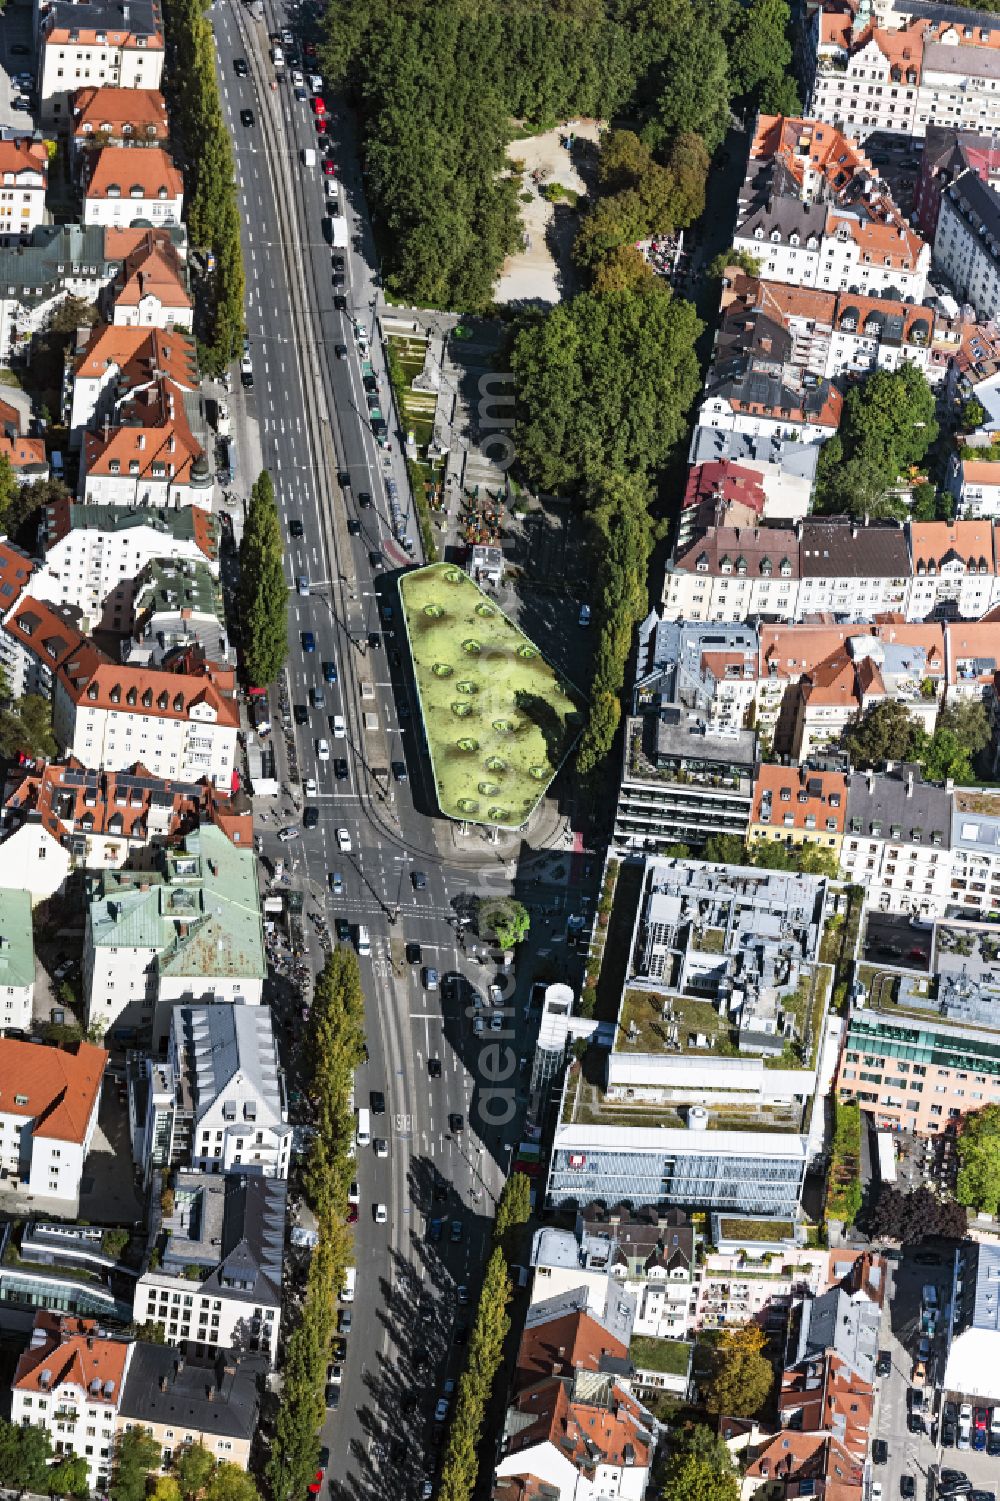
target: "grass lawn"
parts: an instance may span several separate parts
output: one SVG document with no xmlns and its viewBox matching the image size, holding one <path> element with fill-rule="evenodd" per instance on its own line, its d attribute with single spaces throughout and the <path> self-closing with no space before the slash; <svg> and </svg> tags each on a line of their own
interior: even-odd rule
<svg viewBox="0 0 1000 1501">
<path fill-rule="evenodd" d="M 522 827 L 545 792 L 582 727 L 582 697 L 560 677 L 540 652 L 460 568 L 438 563 L 401 577 L 400 596 L 441 812 L 454 819 L 513 828 Z"/>
<path fill-rule="evenodd" d="M 794 1225 L 789 1221 L 777 1221 L 721 1217 L 719 1224 L 720 1235 L 725 1241 L 756 1242 L 776 1242 L 793 1238 L 794 1234 Z"/>
<path fill-rule="evenodd" d="M 629 1347 L 629 1355 L 636 1368 L 677 1375 L 686 1375 L 691 1357 L 691 1345 L 685 1341 L 662 1339 L 645 1336 L 634 1336 Z"/>
</svg>

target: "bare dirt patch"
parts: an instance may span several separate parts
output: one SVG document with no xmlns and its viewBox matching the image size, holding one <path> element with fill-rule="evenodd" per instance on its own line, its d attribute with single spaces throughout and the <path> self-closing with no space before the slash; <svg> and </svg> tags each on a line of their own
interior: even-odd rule
<svg viewBox="0 0 1000 1501">
<path fill-rule="evenodd" d="M 519 192 L 531 198 L 520 204 L 525 248 L 506 259 L 495 293 L 496 303 L 553 305 L 573 291 L 573 272 L 570 251 L 579 218 L 570 198 L 552 202 L 542 194 L 545 186 L 558 185 L 581 200 L 590 186 L 581 172 L 596 161 L 596 148 L 602 126 L 598 121 L 582 119 L 540 135 L 513 141 L 507 152 L 511 159 L 524 163 Z M 576 147 L 571 152 L 561 143 L 570 133 L 575 137 Z"/>
</svg>

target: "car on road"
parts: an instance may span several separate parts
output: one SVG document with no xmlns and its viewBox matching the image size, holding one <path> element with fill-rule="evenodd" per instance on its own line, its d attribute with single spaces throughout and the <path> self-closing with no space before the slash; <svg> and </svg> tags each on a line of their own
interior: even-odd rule
<svg viewBox="0 0 1000 1501">
<path fill-rule="evenodd" d="M 578 625 L 581 627 L 586 627 L 590 625 L 591 621 L 591 609 L 589 605 L 585 603 L 580 606 L 578 617 Z"/>
<path fill-rule="evenodd" d="M 249 72 L 247 60 L 243 57 L 238 57 L 234 59 L 233 66 L 235 74 L 239 77 L 247 77 Z"/>
<path fill-rule="evenodd" d="M 374 1222 L 379 1225 L 386 1225 L 388 1217 L 386 1204 L 378 1202 L 373 1205 L 373 1214 Z"/>
<path fill-rule="evenodd" d="M 939 1497 L 954 1497 L 967 1495 L 973 1489 L 966 1473 L 956 1469 L 942 1468 L 939 1473 L 936 1490 Z"/>
<path fill-rule="evenodd" d="M 317 807 L 313 805 L 309 805 L 304 808 L 303 813 L 303 827 L 307 829 L 313 829 L 318 825 L 319 819 L 319 811 Z"/>
<path fill-rule="evenodd" d="M 348 1309 L 341 1309 L 338 1313 L 338 1322 L 337 1324 L 338 1334 L 345 1337 L 350 1334 L 352 1325 L 352 1311 Z"/>
<path fill-rule="evenodd" d="M 344 888 L 343 879 L 340 872 L 330 872 L 328 877 L 330 890 L 335 895 L 339 896 L 343 894 Z"/>
<path fill-rule="evenodd" d="M 395 760 L 392 764 L 392 771 L 395 782 L 402 783 L 407 782 L 407 772 L 405 763 Z"/>
<path fill-rule="evenodd" d="M 293 69 L 290 76 L 293 87 L 304 87 L 305 81 L 304 77 L 301 71 Z"/>
<path fill-rule="evenodd" d="M 349 535 L 356 536 L 360 536 L 361 532 L 361 523 L 355 518 L 349 518 L 347 524 Z"/>
<path fill-rule="evenodd" d="M 370 1093 L 370 1104 L 372 1113 L 378 1115 L 385 1114 L 385 1098 L 383 1092 L 378 1090 L 372 1090 Z"/>
<path fill-rule="evenodd" d="M 446 1420 L 450 1406 L 449 1399 L 444 1396 L 438 1399 L 435 1409 L 434 1416 L 435 1422 L 442 1423 Z"/>
<path fill-rule="evenodd" d="M 389 1156 L 388 1145 L 386 1139 L 377 1137 L 373 1139 L 373 1147 L 376 1157 L 384 1159 Z"/>
<path fill-rule="evenodd" d="M 900 1495 L 907 1501 L 912 1501 L 916 1494 L 916 1490 L 914 1477 L 910 1474 L 903 1474 L 900 1478 Z"/>
<path fill-rule="evenodd" d="M 878 1353 L 876 1367 L 876 1374 L 880 1377 L 885 1377 L 891 1374 L 892 1364 L 891 1351 L 882 1349 Z"/>
<path fill-rule="evenodd" d="M 347 346 L 341 343 L 335 344 L 335 353 L 337 359 L 346 360 L 348 355 Z"/>
<path fill-rule="evenodd" d="M 346 311 L 347 307 L 347 298 L 342 294 L 336 294 L 333 299 L 333 306 L 335 311 Z"/>
<path fill-rule="evenodd" d="M 365 490 L 358 493 L 358 504 L 363 509 L 371 508 L 373 503 L 371 494 Z"/>
<path fill-rule="evenodd" d="M 293 708 L 293 716 L 296 724 L 301 726 L 308 723 L 309 716 L 307 706 L 303 704 L 296 704 Z"/>
<path fill-rule="evenodd" d="M 315 116 L 315 130 L 318 135 L 325 135 L 328 130 L 328 122 L 326 116 Z"/>
<path fill-rule="evenodd" d="M 321 75 L 312 72 L 308 79 L 309 87 L 316 93 L 321 93 L 323 86 L 323 80 Z M 314 53 L 306 53 L 310 56 L 315 55 Z"/>
<path fill-rule="evenodd" d="M 942 1423 L 941 1434 L 942 1446 L 948 1448 L 955 1447 L 957 1439 L 957 1429 L 954 1422 L 945 1421 Z"/>
<path fill-rule="evenodd" d="M 456 1135 L 462 1132 L 464 1128 L 464 1118 L 461 1113 L 451 1112 L 448 1117 L 449 1129 Z"/>
<path fill-rule="evenodd" d="M 348 1204 L 359 1205 L 361 1200 L 360 1190 L 358 1182 L 355 1180 L 349 1184 L 348 1199 Z"/>
<path fill-rule="evenodd" d="M 309 698 L 311 706 L 315 708 L 323 708 L 325 705 L 325 697 L 323 689 L 318 686 L 312 686 L 309 691 Z"/>
<path fill-rule="evenodd" d="M 326 115 L 326 102 L 322 97 L 318 96 L 313 98 L 312 103 L 313 112 L 318 115 Z"/>
<path fill-rule="evenodd" d="M 12 98 L 11 105 L 13 110 L 27 113 L 32 111 L 32 104 L 28 99 L 21 97 Z M 245 377 L 243 383 L 249 389 L 253 383 L 252 373 L 249 377 Z"/>
<path fill-rule="evenodd" d="M 427 1066 L 428 1076 L 433 1079 L 440 1079 L 442 1075 L 442 1068 L 440 1059 L 436 1057 L 430 1057 L 427 1061 Z"/>
<path fill-rule="evenodd" d="M 501 1011 L 495 1011 L 491 1017 L 490 1026 L 491 1031 L 498 1032 L 502 1031 L 504 1026 L 504 1019 Z"/>
<path fill-rule="evenodd" d="M 339 1407 L 341 1392 L 341 1388 L 340 1384 L 334 1383 L 327 1383 L 325 1390 L 325 1406 L 328 1411 L 336 1411 Z"/>
<path fill-rule="evenodd" d="M 255 126 L 255 117 L 253 109 L 245 108 L 240 110 L 240 120 L 242 125 L 247 128 Z"/>
<path fill-rule="evenodd" d="M 331 1352 L 335 1360 L 342 1362 L 347 1358 L 347 1343 L 345 1338 L 337 1336 L 332 1342 Z"/>
<path fill-rule="evenodd" d="M 419 942 L 412 941 L 407 943 L 405 951 L 407 962 L 411 964 L 420 964 L 422 960 L 422 950 Z"/>
<path fill-rule="evenodd" d="M 873 1441 L 872 1448 L 872 1459 L 874 1464 L 885 1464 L 888 1459 L 888 1447 L 887 1442 L 883 1439 L 877 1438 Z"/>
<path fill-rule="evenodd" d="M 290 535 L 294 538 L 299 539 L 303 537 L 304 533 L 304 528 L 301 519 L 293 518 L 289 522 Z"/>
<path fill-rule="evenodd" d="M 316 752 L 318 760 L 322 762 L 327 762 L 330 758 L 330 750 L 329 743 L 324 737 L 316 740 Z"/>
<path fill-rule="evenodd" d="M 336 838 L 338 847 L 342 853 L 350 853 L 353 848 L 351 837 L 347 828 L 338 828 L 336 832 Z"/>
<path fill-rule="evenodd" d="M 411 871 L 411 882 L 414 890 L 422 890 L 426 889 L 427 883 L 426 873 L 418 870 Z"/>
<path fill-rule="evenodd" d="M 381 637 L 378 632 L 373 631 L 368 633 L 367 639 L 370 650 L 380 649 L 382 644 Z"/>
<path fill-rule="evenodd" d="M 977 1451 L 985 1450 L 987 1442 L 989 1423 L 989 1416 L 986 1408 L 976 1408 L 974 1413 L 972 1443 L 973 1449 Z"/>
<path fill-rule="evenodd" d="M 439 975 L 437 969 L 431 966 L 425 966 L 422 973 L 422 977 L 424 986 L 428 991 L 436 991 L 439 987 Z"/>
<path fill-rule="evenodd" d="M 481 1036 L 485 1030 L 485 1025 L 483 1017 L 477 1013 L 473 1018 L 473 1031 L 476 1036 Z"/>
<path fill-rule="evenodd" d="M 973 1489 L 968 1493 L 969 1497 L 969 1501 L 996 1501 L 996 1494 L 992 1491 L 981 1489 Z"/>
<path fill-rule="evenodd" d="M 461 1220 L 455 1219 L 451 1221 L 450 1232 L 450 1241 L 456 1244 L 461 1242 L 464 1234 L 464 1227 Z"/>
<path fill-rule="evenodd" d="M 460 1284 L 457 1289 L 456 1295 L 459 1306 L 464 1306 L 468 1305 L 469 1299 L 468 1287 L 464 1284 Z"/>
<path fill-rule="evenodd" d="M 300 596 L 308 597 L 310 594 L 310 583 L 307 575 L 298 575 L 296 582 L 297 591 Z"/>
<path fill-rule="evenodd" d="M 344 758 L 335 758 L 334 763 L 334 771 L 336 780 L 347 780 L 349 776 L 349 769 L 347 760 Z"/>
<path fill-rule="evenodd" d="M 351 934 L 349 922 L 344 918 L 337 918 L 335 921 L 335 930 L 338 941 L 346 943 L 350 941 Z"/>
<path fill-rule="evenodd" d="M 314 653 L 316 649 L 316 642 L 314 633 L 311 631 L 303 631 L 301 637 L 303 652 L 310 653 Z"/>
<path fill-rule="evenodd" d="M 424 1478 L 421 1484 L 420 1501 L 432 1501 L 433 1495 L 433 1481 L 429 1478 Z"/>
<path fill-rule="evenodd" d="M 882 1501 L 883 1495 L 883 1489 L 880 1481 L 872 1481 L 869 1492 L 869 1501 Z"/>
<path fill-rule="evenodd" d="M 333 714 L 331 721 L 331 727 L 332 733 L 335 738 L 346 738 L 346 725 L 344 717 L 338 714 Z"/>
<path fill-rule="evenodd" d="M 441 1238 L 443 1227 L 443 1221 L 439 1218 L 432 1218 L 429 1223 L 428 1228 L 428 1239 L 433 1243 L 437 1243 Z"/>
<path fill-rule="evenodd" d="M 332 269 L 341 271 L 345 270 L 346 263 L 343 254 L 338 251 L 332 254 L 331 261 Z"/>
<path fill-rule="evenodd" d="M 278 837 L 281 842 L 289 842 L 299 837 L 299 830 L 291 826 L 287 826 L 279 831 Z"/>
<path fill-rule="evenodd" d="M 335 662 L 327 660 L 323 662 L 322 670 L 325 682 L 332 684 L 338 683 L 338 670 Z"/>
<path fill-rule="evenodd" d="M 323 176 L 330 178 L 335 177 L 336 169 L 335 164 L 328 158 L 323 161 L 322 166 Z"/>
</svg>

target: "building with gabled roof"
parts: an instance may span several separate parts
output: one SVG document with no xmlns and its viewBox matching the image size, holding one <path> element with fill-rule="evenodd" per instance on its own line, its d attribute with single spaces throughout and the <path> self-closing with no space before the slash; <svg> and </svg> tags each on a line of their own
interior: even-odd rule
<svg viewBox="0 0 1000 1501">
<path fill-rule="evenodd" d="M 171 1007 L 165 1061 L 147 1058 L 142 1063 L 142 1087 L 131 1088 L 130 1109 L 134 1159 L 143 1165 L 147 1183 L 153 1173 L 177 1167 L 223 1174 L 237 1172 L 256 1177 L 284 1179 L 288 1176 L 293 1129 L 289 1123 L 285 1083 L 278 1056 L 269 1009 L 260 1005 L 220 1002 Z"/>
<path fill-rule="evenodd" d="M 763 763 L 758 767 L 755 781 L 754 800 L 748 837 L 750 841 L 779 842 L 788 848 L 809 843 L 827 851 L 835 861 L 839 858 L 846 815 L 846 778 L 843 772 Z"/>
<path fill-rule="evenodd" d="M 103 1490 L 110 1482 L 118 1416 L 126 1377 L 136 1348 L 132 1341 L 106 1332 L 95 1320 L 42 1311 L 36 1313 L 29 1348 L 20 1356 L 11 1384 L 11 1419 L 16 1427 L 41 1427 L 56 1441 L 60 1455 L 85 1459 L 90 1487 Z"/>
<path fill-rule="evenodd" d="M 179 847 L 157 851 L 153 870 L 106 869 L 95 874 L 90 882 L 84 955 L 84 977 L 88 1022 L 107 1031 L 123 1025 L 151 1031 L 156 1047 L 168 1031 L 173 1007 L 223 1001 L 256 1009 L 260 1003 L 267 970 L 256 862 L 252 842 L 240 849 L 213 823 L 205 823 L 185 835 Z"/>
<path fill-rule="evenodd" d="M 908 527 L 913 573 L 906 616 L 912 620 L 943 619 L 977 620 L 1000 601 L 997 579 L 996 552 L 993 523 L 989 520 L 913 522 Z"/>
<path fill-rule="evenodd" d="M 155 327 L 167 330 L 181 328 L 191 332 L 193 328 L 193 305 L 185 266 L 171 232 L 160 230 L 143 230 L 127 251 L 103 299 L 109 321 L 117 326 Z M 109 242 L 113 243 L 124 232 L 108 231 Z"/>
<path fill-rule="evenodd" d="M 178 1169 L 173 1176 L 173 1208 L 165 1215 L 155 1197 L 149 1246 L 162 1249 L 159 1264 L 148 1263 L 135 1284 L 134 1322 L 160 1324 L 168 1344 L 198 1359 L 231 1352 L 260 1352 L 272 1366 L 276 1362 L 281 1316 L 282 1269 L 287 1213 L 287 1184 L 283 1179 L 237 1170 L 220 1173 L 208 1167 L 198 1170 Z M 141 1090 L 141 1080 L 133 1076 L 130 1086 Z"/>
<path fill-rule="evenodd" d="M 35 903 L 62 889 L 72 869 L 141 868 L 154 866 L 158 846 L 182 837 L 204 822 L 214 823 L 238 848 L 253 848 L 252 816 L 248 797 L 241 791 L 226 796 L 205 779 L 194 784 L 152 775 L 139 763 L 123 773 L 84 768 L 72 758 L 64 763 L 40 762 L 10 771 L 0 814 L 0 847 L 7 876 Z"/>
<path fill-rule="evenodd" d="M 43 142 L 25 137 L 0 140 L 0 245 L 11 246 L 17 244 L 44 222 L 48 167 L 48 155 Z"/>
<path fill-rule="evenodd" d="M 86 642 L 77 649 L 68 648 L 56 666 L 52 729 L 60 746 L 86 766 L 122 770 L 140 760 L 155 774 L 192 782 L 208 776 L 220 790 L 229 790 L 233 784 L 239 716 L 235 698 L 235 671 L 207 661 L 193 662 L 185 654 L 157 669 L 112 663 Z M 14 621 L 24 619 L 23 608 Z M 46 607 L 32 601 L 38 611 Z"/>
<path fill-rule="evenodd" d="M 212 466 L 203 446 L 193 432 L 185 400 L 186 389 L 167 375 L 155 375 L 147 384 L 128 392 L 115 406 L 114 422 L 107 418 L 99 431 L 84 434 L 81 452 L 81 486 L 86 503 L 176 508 L 196 504 L 210 509 L 213 481 Z"/>
<path fill-rule="evenodd" d="M 31 912 L 31 899 L 27 890 L 11 885 L 6 885 L 0 889 L 0 1033 L 9 1031 L 30 1032 L 32 1025 L 35 973 L 35 958 Z M 4 880 L 9 883 L 16 879 L 16 871 L 3 861 Z"/>
<path fill-rule="evenodd" d="M 902 913 L 925 917 L 943 916 L 950 898 L 951 862 L 949 848 L 951 820 L 951 789 L 924 781 L 918 766 L 892 766 L 881 772 L 853 772 L 849 778 L 846 825 L 841 851 L 841 873 L 847 881 L 866 887 L 868 906 L 874 911 Z"/>
<path fill-rule="evenodd" d="M 83 191 L 83 223 L 115 227 L 169 227 L 183 223 L 183 175 L 163 147 L 153 145 L 140 152 L 127 150 L 117 145 L 99 147 L 87 159 L 87 177 Z"/>
<path fill-rule="evenodd" d="M 48 478 L 49 470 L 44 437 L 28 435 L 25 431 L 25 416 L 22 406 L 0 397 L 0 456 L 6 457 L 12 468 L 14 477 L 19 486 Z"/>
<path fill-rule="evenodd" d="M 35 1204 L 74 1219 L 79 1213 L 80 1183 L 96 1126 L 103 1074 L 108 1055 L 102 1048 L 80 1042 L 74 1051 L 1 1037 L 0 1042 L 0 1180 L 6 1190 L 30 1197 Z"/>
<path fill-rule="evenodd" d="M 194 1444 L 202 1447 L 218 1462 L 249 1470 L 251 1447 L 259 1427 L 261 1399 L 265 1391 L 269 1364 L 265 1356 L 231 1351 L 200 1359 L 181 1354 L 173 1347 L 144 1342 L 135 1342 L 119 1409 L 119 1434 L 140 1426 L 160 1446 L 165 1456 L 171 1456 Z"/>
<path fill-rule="evenodd" d="M 786 442 L 771 435 L 753 435 L 696 426 L 693 432 L 688 462 L 694 466 L 711 463 L 734 463 L 755 473 L 765 492 L 764 519 L 770 521 L 797 520 L 809 513 L 819 453 L 817 446 Z"/>
<path fill-rule="evenodd" d="M 70 139 L 77 162 L 82 154 L 110 144 L 120 147 L 165 146 L 169 139 L 169 119 L 164 97 L 158 89 L 123 88 L 101 85 L 77 90 L 72 103 L 73 122 Z"/>
<path fill-rule="evenodd" d="M 229 662 L 231 654 L 225 616 L 222 586 L 206 564 L 165 558 L 148 562 L 136 582 L 131 635 L 128 651 L 130 663 L 160 666 L 177 652 L 194 648 L 207 660 L 222 664 Z"/>
<path fill-rule="evenodd" d="M 39 101 L 46 124 L 69 125 L 72 118 L 71 97 L 83 87 L 108 83 L 126 89 L 160 89 L 164 60 L 164 32 L 158 0 L 47 0 L 40 13 Z"/>
<path fill-rule="evenodd" d="M 196 350 L 190 337 L 179 329 L 164 330 L 156 325 L 134 323 L 126 325 L 99 324 L 85 332 L 82 350 L 78 347 L 72 370 L 73 385 L 69 421 L 71 446 L 78 447 L 83 440 L 85 430 L 111 422 L 120 403 L 122 390 L 132 392 L 151 388 L 159 379 L 169 379 L 174 389 L 188 394 L 196 391 L 199 384 Z"/>
<path fill-rule="evenodd" d="M 833 1348 L 812 1356 L 808 1356 L 783 1370 L 778 1401 L 779 1420 L 782 1428 L 808 1432 L 829 1431 L 859 1463 L 864 1463 L 869 1443 L 869 1431 L 874 1413 L 874 1389 L 872 1383 L 861 1378 Z"/>
<path fill-rule="evenodd" d="M 836 1437 L 824 1431 L 800 1433 L 785 1429 L 765 1443 L 748 1465 L 743 1476 L 741 1494 L 743 1501 L 748 1501 L 762 1491 L 769 1496 L 788 1498 L 809 1495 L 820 1501 L 862 1501 L 865 1466 Z"/>
</svg>

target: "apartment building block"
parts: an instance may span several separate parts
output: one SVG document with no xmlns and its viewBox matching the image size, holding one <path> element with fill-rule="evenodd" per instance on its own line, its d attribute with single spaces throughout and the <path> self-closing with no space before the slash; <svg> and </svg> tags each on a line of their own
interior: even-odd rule
<svg viewBox="0 0 1000 1501">
<path fill-rule="evenodd" d="M 129 0 L 124 4 L 98 0 L 48 0 L 40 9 L 40 52 L 38 90 L 43 119 L 50 126 L 72 126 L 72 97 L 88 86 L 146 90 L 160 89 L 164 60 L 164 33 L 157 0 Z"/>
<path fill-rule="evenodd" d="M 166 151 L 161 146 L 151 145 L 141 152 L 129 151 L 117 144 L 98 148 L 89 154 L 83 201 L 83 223 L 122 228 L 138 226 L 175 227 L 183 223 L 183 176 Z"/>
<path fill-rule="evenodd" d="M 45 222 L 45 197 L 48 173 L 48 156 L 43 143 L 25 138 L 0 139 L 0 246 L 13 246 Z"/>
<path fill-rule="evenodd" d="M 965 173 L 946 188 L 942 196 L 934 244 L 934 262 L 948 278 L 960 298 L 974 307 L 980 319 L 987 321 L 995 318 L 1000 308 L 1000 200 L 995 190 L 971 171 Z"/>
<path fill-rule="evenodd" d="M 951 789 L 924 782 L 917 766 L 894 766 L 882 773 L 853 772 L 848 780 L 847 819 L 841 854 L 841 874 L 846 881 L 866 887 L 866 902 L 872 910 L 930 917 L 943 915 L 951 898 L 951 859 L 949 840 L 951 821 Z"/>
<path fill-rule="evenodd" d="M 754 800 L 748 836 L 750 842 L 779 843 L 789 849 L 802 844 L 809 844 L 828 852 L 835 861 L 839 858 L 847 813 L 846 778 L 844 772 L 763 763 L 756 770 Z"/>
<path fill-rule="evenodd" d="M 123 326 L 100 324 L 87 332 L 85 346 L 77 355 L 72 368 L 72 390 L 69 419 L 71 445 L 79 448 L 86 430 L 112 423 L 124 389 L 128 393 L 153 389 L 160 378 L 167 377 L 175 389 L 188 394 L 197 391 L 199 382 L 196 351 L 192 340 L 179 330 L 166 331 L 137 323 Z"/>
<path fill-rule="evenodd" d="M 79 1213 L 80 1186 L 97 1121 L 103 1074 L 108 1055 L 103 1049 L 80 1042 L 74 1051 L 0 1037 L 0 1179 L 7 1191 L 51 1207 L 52 1211 L 74 1219 Z"/>
<path fill-rule="evenodd" d="M 35 959 L 31 913 L 31 898 L 29 892 L 9 884 L 0 889 L 0 1033 L 14 1030 L 27 1033 L 32 1030 L 35 972 Z M 16 871 L 4 862 L 4 880 L 10 883 L 16 879 Z"/>
<path fill-rule="evenodd" d="M 75 161 L 79 164 L 90 153 L 108 144 L 118 147 L 166 147 L 169 139 L 169 120 L 164 98 L 158 89 L 141 89 L 102 86 L 80 89 L 74 97 L 72 105 L 73 121 L 70 139 Z"/>
<path fill-rule="evenodd" d="M 197 505 L 210 509 L 213 483 L 212 467 L 203 445 L 192 428 L 192 419 L 184 398 L 191 395 L 184 385 L 165 375 L 158 375 L 146 386 L 131 390 L 116 402 L 113 420 L 107 418 L 99 431 L 84 433 L 81 448 L 81 497 L 87 504 L 175 508 Z"/>
</svg>

